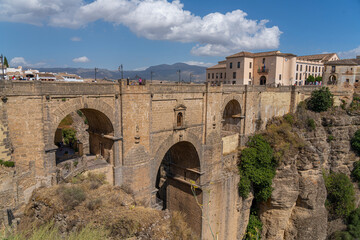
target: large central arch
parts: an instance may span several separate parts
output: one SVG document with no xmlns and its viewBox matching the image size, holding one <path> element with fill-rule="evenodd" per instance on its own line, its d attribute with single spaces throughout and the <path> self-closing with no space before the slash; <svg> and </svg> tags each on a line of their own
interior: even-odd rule
<svg viewBox="0 0 360 240">
<path fill-rule="evenodd" d="M 168 209 L 171 211 L 179 211 L 185 214 L 185 219 L 188 224 L 197 235 L 201 236 L 202 216 L 202 211 L 199 204 L 202 204 L 202 191 L 200 187 L 200 159 L 197 151 L 195 147 L 192 143 L 186 141 L 182 141 L 173 145 L 164 155 L 160 166 L 157 173 L 155 186 L 157 190 L 156 196 L 159 203 L 162 207 L 162 209 Z"/>
</svg>

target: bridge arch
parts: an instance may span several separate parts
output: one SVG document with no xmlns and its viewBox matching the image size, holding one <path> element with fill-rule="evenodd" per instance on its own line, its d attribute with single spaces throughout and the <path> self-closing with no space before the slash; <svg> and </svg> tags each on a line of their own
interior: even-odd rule
<svg viewBox="0 0 360 240">
<path fill-rule="evenodd" d="M 58 107 L 53 110 L 51 116 L 50 114 L 51 124 L 49 134 L 47 141 L 47 146 L 54 146 L 59 138 L 59 129 L 60 131 L 60 142 L 62 139 L 61 134 L 62 130 L 58 128 L 61 121 L 70 114 L 80 111 L 86 118 L 88 129 L 81 129 L 88 132 L 88 140 L 90 152 L 91 155 L 96 155 L 101 156 L 103 160 L 110 164 L 114 164 L 115 160 L 113 151 L 114 137 L 114 126 L 113 122 L 114 117 L 112 108 L 107 104 L 101 100 L 85 99 L 71 99 L 60 102 Z M 63 150 L 61 145 L 57 145 L 61 147 L 56 150 L 56 156 L 59 161 L 59 153 L 62 154 L 59 150 Z M 73 156 L 76 157 L 85 155 L 79 150 L 79 153 Z M 72 143 L 70 147 L 78 149 L 79 146 L 77 141 L 75 148 Z M 50 157 L 49 161 L 54 161 L 53 157 Z M 65 151 L 66 154 L 71 151 Z M 60 161 L 66 160 L 66 156 L 64 159 Z M 73 158 L 70 155 L 69 159 Z"/>
<path fill-rule="evenodd" d="M 239 97 L 235 95 L 232 96 L 227 98 L 226 98 L 223 105 L 221 115 L 222 113 L 222 131 L 229 132 L 235 132 L 240 133 L 240 125 L 242 114 L 241 101 Z"/>
<path fill-rule="evenodd" d="M 153 172 L 153 183 L 156 202 L 155 206 L 163 209 L 168 209 L 171 211 L 179 211 L 185 213 L 185 219 L 196 235 L 201 235 L 202 221 L 202 211 L 196 202 L 196 198 L 201 205 L 202 201 L 202 190 L 200 186 L 201 166 L 201 142 L 194 136 L 189 136 L 183 140 L 175 141 L 174 136 L 170 136 L 158 150 L 155 157 L 155 168 Z M 192 186 L 196 186 L 196 188 L 192 188 Z"/>
</svg>

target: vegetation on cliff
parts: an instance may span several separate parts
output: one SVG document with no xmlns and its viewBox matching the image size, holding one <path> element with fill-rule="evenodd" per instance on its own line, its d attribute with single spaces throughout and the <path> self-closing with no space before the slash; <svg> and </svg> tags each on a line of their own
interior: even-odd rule
<svg viewBox="0 0 360 240">
<path fill-rule="evenodd" d="M 80 239 L 92 240 L 115 239 L 124 239 L 134 237 L 144 239 L 196 239 L 192 232 L 184 220 L 184 216 L 178 212 L 171 213 L 144 207 L 142 203 L 135 201 L 132 195 L 128 193 L 126 188 L 116 187 L 106 184 L 104 175 L 88 173 L 90 174 L 76 176 L 71 182 L 47 188 L 40 188 L 35 191 L 28 204 L 18 227 L 18 234 L 11 234 L 7 239 Z"/>
<path fill-rule="evenodd" d="M 331 107 L 333 106 L 333 101 L 334 103 L 333 96 L 333 95 L 327 87 L 323 87 L 322 89 L 316 90 L 311 93 L 311 96 L 307 102 L 307 108 L 312 111 L 317 112 L 321 112 L 326 111 Z"/>
</svg>

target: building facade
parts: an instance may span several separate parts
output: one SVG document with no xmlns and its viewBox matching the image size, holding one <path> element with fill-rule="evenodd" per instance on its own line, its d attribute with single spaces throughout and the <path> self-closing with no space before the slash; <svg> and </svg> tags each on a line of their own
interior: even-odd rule
<svg viewBox="0 0 360 240">
<path fill-rule="evenodd" d="M 329 61 L 334 61 L 339 59 L 338 55 L 335 53 L 331 53 L 327 54 L 318 54 L 314 55 L 298 56 L 296 61 L 295 80 L 295 84 L 298 85 L 304 85 L 306 80 L 309 76 L 313 76 L 314 78 L 318 77 L 322 77 L 324 72 L 324 64 Z"/>
<path fill-rule="evenodd" d="M 345 59 L 333 61 L 328 61 L 330 62 L 325 63 L 325 70 L 323 78 L 325 83 L 329 85 L 338 85 L 359 84 L 360 80 L 360 56 L 358 56 L 354 59 Z"/>
</svg>

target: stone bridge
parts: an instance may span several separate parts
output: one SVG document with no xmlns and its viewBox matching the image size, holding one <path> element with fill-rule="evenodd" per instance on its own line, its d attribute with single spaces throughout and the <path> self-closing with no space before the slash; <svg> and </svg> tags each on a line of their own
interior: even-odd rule
<svg viewBox="0 0 360 240">
<path fill-rule="evenodd" d="M 28 201 L 33 190 L 41 186 L 56 185 L 55 134 L 61 120 L 74 111 L 81 110 L 88 120 L 90 153 L 104 156 L 108 163 L 111 184 L 130 187 L 137 199 L 149 206 L 185 212 L 187 221 L 197 234 L 204 239 L 211 239 L 211 232 L 218 234 L 219 239 L 237 239 L 241 231 L 238 227 L 241 223 L 246 203 L 238 196 L 237 185 L 239 178 L 236 166 L 238 145 L 244 143 L 246 137 L 263 128 L 270 118 L 294 111 L 298 103 L 308 97 L 316 87 L 290 87 L 268 88 L 264 86 L 241 86 L 231 85 L 213 86 L 202 84 L 150 84 L 132 86 L 116 83 L 3 82 L 0 82 L 1 109 L 0 126 L 0 155 L 2 159 L 15 161 L 16 169 L 1 175 L 0 190 L 0 208 L 5 211 L 10 208 L 15 211 Z M 337 95 L 347 95 L 343 91 Z"/>
</svg>

